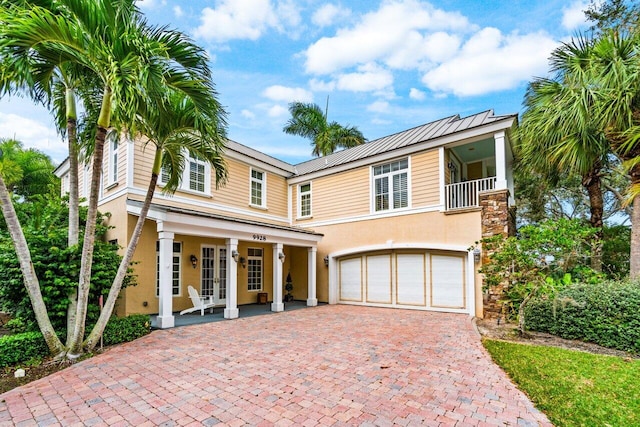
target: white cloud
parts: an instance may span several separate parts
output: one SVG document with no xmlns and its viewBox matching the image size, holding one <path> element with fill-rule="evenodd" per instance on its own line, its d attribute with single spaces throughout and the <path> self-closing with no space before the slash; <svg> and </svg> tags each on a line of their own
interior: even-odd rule
<svg viewBox="0 0 640 427">
<path fill-rule="evenodd" d="M 245 109 L 244 108 L 241 112 L 242 117 L 252 120 L 253 119 L 255 119 L 255 115 L 252 111 Z"/>
<path fill-rule="evenodd" d="M 367 107 L 367 111 L 379 113 L 386 113 L 389 111 L 390 105 L 388 102 L 384 101 L 375 101 Z"/>
<path fill-rule="evenodd" d="M 309 102 L 313 102 L 313 94 L 305 89 L 301 88 L 294 88 L 278 85 L 274 85 L 265 89 L 262 94 L 265 97 L 274 101 L 293 102 L 291 101 Z"/>
<path fill-rule="evenodd" d="M 67 157 L 67 146 L 52 126 L 48 126 L 39 121 L 29 118 L 14 114 L 10 114 L 0 113 L 0 138 L 6 138 L 15 139 L 22 142 L 25 148 L 35 148 L 45 153 L 51 157 L 53 161 L 59 163 Z"/>
<path fill-rule="evenodd" d="M 426 98 L 426 94 L 422 91 L 418 89 L 414 88 L 411 88 L 409 93 L 409 97 L 414 100 L 422 101 Z"/>
<path fill-rule="evenodd" d="M 588 6 L 588 3 L 583 0 L 577 0 L 567 7 L 563 7 L 562 25 L 565 29 L 570 30 L 574 30 L 579 27 L 587 23 L 584 11 Z"/>
<path fill-rule="evenodd" d="M 184 12 L 182 8 L 179 6 L 177 5 L 173 7 L 174 16 L 178 18 L 184 16 Z"/>
<path fill-rule="evenodd" d="M 371 64 L 367 64 L 358 68 L 357 72 L 342 74 L 338 76 L 337 83 L 337 88 L 341 90 L 360 92 L 381 91 L 390 87 L 393 83 L 393 76 L 391 72 Z"/>
<path fill-rule="evenodd" d="M 414 0 L 385 0 L 378 10 L 364 15 L 352 28 L 345 28 L 338 30 L 335 36 L 322 38 L 310 46 L 304 53 L 306 57 L 305 67 L 307 72 L 314 74 L 330 74 L 339 70 L 375 61 L 382 62 L 393 68 L 403 68 L 414 65 L 433 56 L 437 58 L 443 55 L 442 50 L 449 51 L 456 40 L 456 35 L 450 35 L 445 47 L 433 46 L 433 35 L 441 31 L 440 40 L 445 40 L 446 30 L 462 33 L 476 29 L 464 16 L 456 12 L 447 12 L 434 8 L 431 4 Z"/>
<path fill-rule="evenodd" d="M 309 85 L 312 91 L 317 92 L 332 92 L 335 88 L 336 84 L 335 81 L 329 81 L 327 82 L 317 79 L 314 78 L 309 81 Z"/>
<path fill-rule="evenodd" d="M 203 9 L 200 19 L 201 25 L 194 30 L 195 36 L 209 40 L 220 42 L 236 39 L 243 39 L 256 40 L 270 28 L 279 28 L 279 20 L 270 0 L 222 0 L 217 2 L 216 9 L 207 7 Z"/>
<path fill-rule="evenodd" d="M 160 6 L 164 6 L 167 4 L 166 0 L 160 0 L 162 1 L 154 0 L 137 0 L 136 2 L 138 7 L 142 9 L 152 9 L 156 8 Z"/>
<path fill-rule="evenodd" d="M 316 25 L 320 27 L 324 27 L 334 25 L 336 21 L 341 21 L 350 16 L 351 14 L 351 10 L 343 7 L 332 4 L 325 4 L 314 13 L 312 17 L 312 22 Z"/>
<path fill-rule="evenodd" d="M 439 65 L 425 74 L 422 79 L 428 88 L 436 92 L 451 93 L 457 96 L 470 96 L 484 94 L 512 88 L 523 82 L 530 80 L 534 75 L 546 75 L 548 67 L 548 57 L 557 44 L 550 36 L 543 32 L 521 35 L 516 33 L 505 36 L 496 28 L 485 28 L 472 36 L 464 45 L 455 57 Z"/>
<path fill-rule="evenodd" d="M 280 105 L 275 105 L 268 109 L 268 116 L 274 118 L 279 118 L 288 115 L 288 109 Z"/>
</svg>

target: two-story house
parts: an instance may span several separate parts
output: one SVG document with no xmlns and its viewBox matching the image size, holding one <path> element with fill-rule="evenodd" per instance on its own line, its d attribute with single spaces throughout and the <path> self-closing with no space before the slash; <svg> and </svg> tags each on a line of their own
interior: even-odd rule
<svg viewBox="0 0 640 427">
<path fill-rule="evenodd" d="M 513 157 L 509 140 L 517 115 L 498 116 L 489 111 L 463 118 L 452 116 L 369 142 L 363 145 L 295 165 L 291 165 L 230 140 L 224 153 L 228 168 L 228 184 L 215 190 L 215 177 L 206 163 L 190 158 L 179 190 L 169 197 L 157 191 L 134 259 L 138 285 L 123 290 L 117 308 L 117 314 L 158 313 L 158 327 L 174 327 L 174 313 L 191 306 L 187 291 L 189 284 L 224 308 L 224 318 L 237 318 L 243 305 L 257 302 L 258 294 L 267 294 L 273 311 L 283 311 L 284 277 L 291 277 L 294 298 L 312 306 L 322 302 L 458 312 L 482 317 L 482 280 L 478 272 L 480 255 L 468 249 L 485 235 L 506 230 L 508 219 L 507 210 L 513 190 L 511 169 Z M 112 142 L 106 148 L 99 207 L 102 212 L 111 212 L 109 238 L 125 247 L 137 219 L 149 178 L 154 148 L 137 141 Z M 87 195 L 89 168 L 80 172 L 80 195 Z M 65 162 L 56 171 L 66 191 L 68 166 Z"/>
</svg>

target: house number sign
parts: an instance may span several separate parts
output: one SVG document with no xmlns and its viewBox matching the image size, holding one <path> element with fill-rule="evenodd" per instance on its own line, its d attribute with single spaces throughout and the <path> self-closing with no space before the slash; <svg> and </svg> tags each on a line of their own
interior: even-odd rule
<svg viewBox="0 0 640 427">
<path fill-rule="evenodd" d="M 268 238 L 264 235 L 260 234 L 253 234 L 253 240 L 260 241 L 266 241 L 267 239 Z"/>
</svg>

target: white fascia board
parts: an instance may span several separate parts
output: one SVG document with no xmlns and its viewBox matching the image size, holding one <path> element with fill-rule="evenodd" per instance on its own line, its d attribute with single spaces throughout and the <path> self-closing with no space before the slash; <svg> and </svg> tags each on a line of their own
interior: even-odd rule
<svg viewBox="0 0 640 427">
<path fill-rule="evenodd" d="M 339 251 L 329 253 L 330 260 L 332 259 L 355 254 L 385 250 L 411 249 L 434 250 L 449 251 L 469 254 L 468 246 L 444 244 L 429 242 L 396 243 L 390 240 L 389 242 L 382 244 L 369 245 L 351 248 Z"/>
<path fill-rule="evenodd" d="M 291 171 L 287 171 L 275 166 L 255 158 L 239 152 L 227 147 L 224 152 L 224 157 L 227 157 L 231 159 L 237 160 L 255 167 L 272 173 L 286 178 L 290 177 L 294 173 Z"/>
<path fill-rule="evenodd" d="M 61 178 L 69 172 L 70 168 L 69 157 L 67 157 L 59 166 L 55 168 L 53 172 L 56 177 Z"/>
<path fill-rule="evenodd" d="M 406 146 L 398 149 L 395 149 L 329 168 L 290 178 L 287 180 L 291 184 L 295 184 L 315 179 L 321 177 L 393 159 L 451 144 L 462 145 L 481 140 L 488 137 L 492 137 L 495 132 L 511 128 L 515 117 L 509 117 L 509 118 L 476 128 L 466 130 L 459 133 L 455 133 L 431 140 Z"/>
</svg>

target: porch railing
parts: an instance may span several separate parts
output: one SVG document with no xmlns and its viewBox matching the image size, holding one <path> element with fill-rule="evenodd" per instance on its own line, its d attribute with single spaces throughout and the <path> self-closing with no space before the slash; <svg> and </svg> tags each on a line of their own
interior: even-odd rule
<svg viewBox="0 0 640 427">
<path fill-rule="evenodd" d="M 496 177 L 490 177 L 469 181 L 450 184 L 445 186 L 445 196 L 446 210 L 450 210 L 477 207 L 479 206 L 479 200 L 478 193 L 484 191 L 493 190 L 495 187 Z"/>
</svg>

